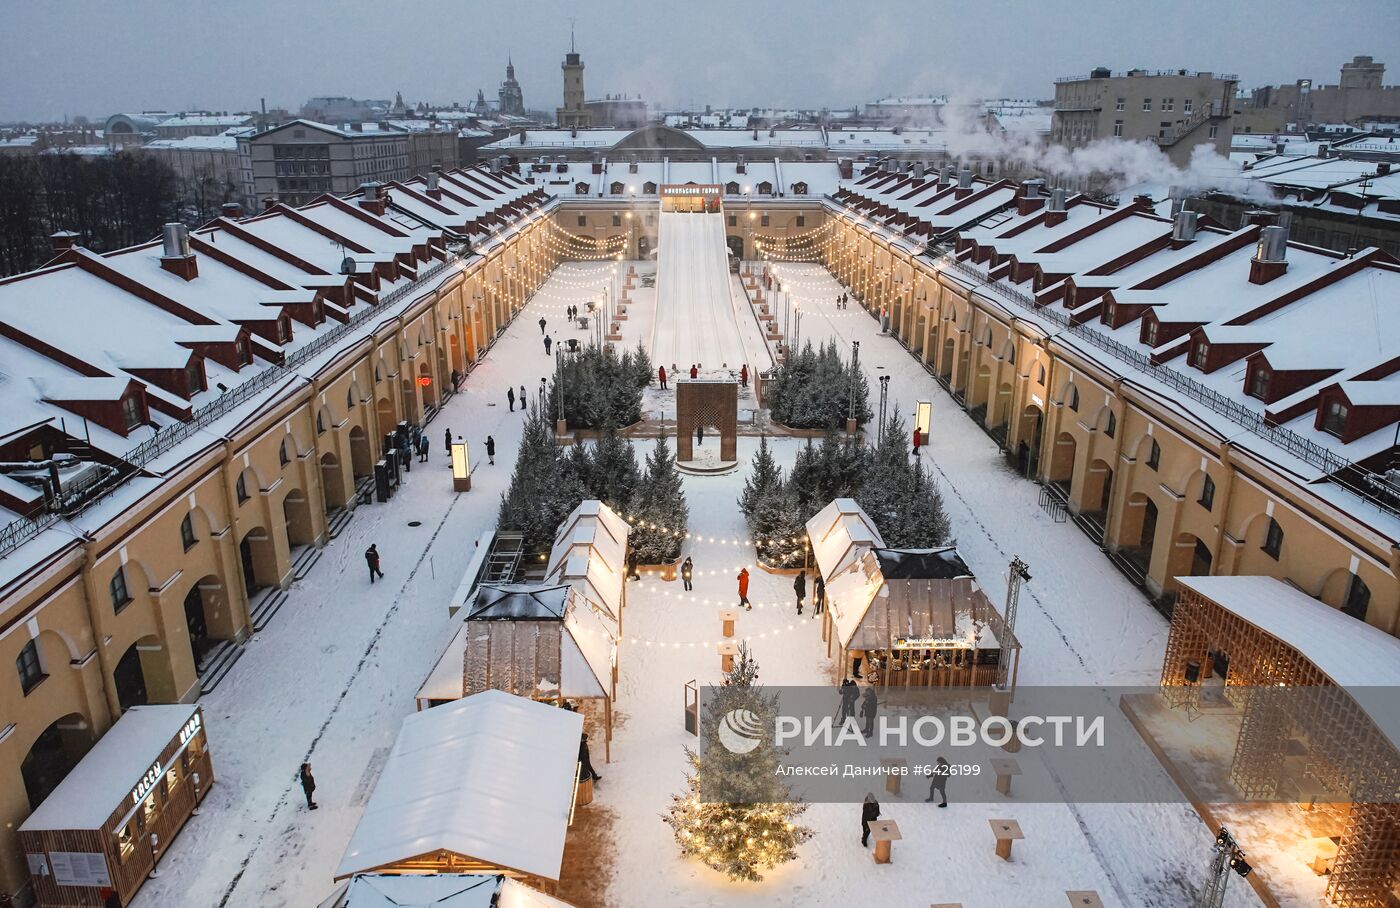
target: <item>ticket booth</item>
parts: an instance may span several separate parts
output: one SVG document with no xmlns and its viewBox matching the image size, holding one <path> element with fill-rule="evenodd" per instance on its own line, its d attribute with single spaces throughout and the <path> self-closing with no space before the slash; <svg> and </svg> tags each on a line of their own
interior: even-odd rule
<svg viewBox="0 0 1400 908">
<path fill-rule="evenodd" d="M 214 780 L 201 709 L 193 704 L 143 705 L 128 709 L 64 780 L 19 828 L 19 843 L 25 854 L 36 902 L 42 908 L 96 908 L 129 904 L 183 825 L 202 801 Z"/>
</svg>

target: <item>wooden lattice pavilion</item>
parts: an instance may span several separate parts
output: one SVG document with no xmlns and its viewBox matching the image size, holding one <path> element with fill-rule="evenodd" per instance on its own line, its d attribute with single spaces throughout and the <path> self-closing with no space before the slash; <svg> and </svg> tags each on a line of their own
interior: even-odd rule
<svg viewBox="0 0 1400 908">
<path fill-rule="evenodd" d="M 1162 694 L 1172 706 L 1194 709 L 1208 675 L 1224 673 L 1222 694 L 1241 714 L 1240 730 L 1231 767 L 1231 780 L 1247 800 L 1305 801 L 1304 790 L 1331 792 L 1326 799 L 1350 805 L 1325 893 L 1334 908 L 1387 908 L 1400 881 L 1400 640 L 1344 614 L 1271 577 L 1181 577 L 1161 678 Z"/>
</svg>

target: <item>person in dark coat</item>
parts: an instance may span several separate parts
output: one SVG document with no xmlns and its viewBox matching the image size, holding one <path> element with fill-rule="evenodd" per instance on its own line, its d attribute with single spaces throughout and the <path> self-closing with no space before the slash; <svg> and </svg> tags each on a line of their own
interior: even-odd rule
<svg viewBox="0 0 1400 908">
<path fill-rule="evenodd" d="M 682 565 L 681 572 L 685 591 L 692 591 L 693 563 L 691 557 L 687 556 Z"/>
<path fill-rule="evenodd" d="M 446 429 L 444 439 L 445 449 L 445 453 L 451 454 L 452 436 L 450 429 Z"/>
<path fill-rule="evenodd" d="M 667 389 L 667 374 L 664 365 L 658 367 L 658 373 L 659 387 L 662 391 Z"/>
<path fill-rule="evenodd" d="M 867 847 L 870 833 L 870 823 L 880 819 L 880 806 L 873 793 L 867 793 L 862 806 L 861 822 L 862 832 L 861 842 L 863 847 Z"/>
<path fill-rule="evenodd" d="M 737 576 L 740 605 L 744 606 L 747 610 L 752 610 L 752 606 L 748 600 L 749 574 L 747 568 L 742 568 Z"/>
<path fill-rule="evenodd" d="M 426 434 L 419 438 L 418 446 L 419 462 L 427 462 L 429 458 L 430 444 Z"/>
<path fill-rule="evenodd" d="M 872 736 L 878 712 L 878 699 L 875 689 L 872 685 L 866 687 L 865 693 L 861 702 L 860 714 L 865 720 L 863 735 L 868 738 Z"/>
<path fill-rule="evenodd" d="M 840 701 L 836 721 L 836 725 L 843 725 L 846 720 L 854 715 L 858 692 L 858 687 L 852 679 L 846 677 L 839 687 Z"/>
<path fill-rule="evenodd" d="M 542 335 L 546 334 L 545 333 L 547 324 L 546 319 L 542 316 L 538 323 L 540 327 Z"/>
<path fill-rule="evenodd" d="M 581 733 L 578 761 L 580 765 L 579 780 L 583 781 L 592 780 L 596 783 L 601 782 L 601 776 L 592 768 L 587 732 Z"/>
<path fill-rule="evenodd" d="M 819 570 L 815 576 L 813 592 L 814 611 L 813 616 L 819 615 L 825 610 L 826 600 L 826 591 L 824 579 Z"/>
<path fill-rule="evenodd" d="M 793 586 L 795 592 L 797 613 L 800 617 L 803 612 L 804 602 L 806 594 L 806 579 L 805 570 L 799 572 L 795 578 Z"/>
<path fill-rule="evenodd" d="M 488 457 L 489 464 L 494 465 L 495 443 L 493 437 L 488 435 L 485 443 L 485 447 Z"/>
<path fill-rule="evenodd" d="M 453 369 L 450 374 L 453 390 L 455 393 L 459 388 L 461 374 L 457 369 Z"/>
<path fill-rule="evenodd" d="M 926 802 L 932 802 L 936 793 L 940 799 L 939 808 L 947 808 L 946 787 L 948 776 L 949 762 L 941 755 L 937 760 L 931 777 L 930 792 Z"/>
<path fill-rule="evenodd" d="M 627 580 L 641 580 L 640 576 L 638 572 L 638 556 L 635 549 L 629 549 L 627 556 Z"/>
<path fill-rule="evenodd" d="M 507 395 L 510 407 L 510 411 L 513 412 L 516 398 L 514 388 L 508 388 Z"/>
<path fill-rule="evenodd" d="M 380 569 L 380 557 L 375 544 L 371 544 L 365 553 L 365 558 L 369 569 L 371 582 L 372 584 L 377 576 L 382 579 L 384 575 Z"/>
<path fill-rule="evenodd" d="M 697 445 L 703 445 L 704 431 L 703 425 L 697 427 L 696 433 L 697 439 Z"/>
<path fill-rule="evenodd" d="M 310 763 L 303 763 L 300 768 L 299 775 L 299 781 L 304 793 L 308 809 L 313 810 L 318 809 L 318 806 L 314 800 L 314 793 L 316 786 Z"/>
<path fill-rule="evenodd" d="M 552 339 L 549 335 L 545 335 L 543 340 L 544 350 L 547 356 L 549 356 L 552 343 Z"/>
</svg>

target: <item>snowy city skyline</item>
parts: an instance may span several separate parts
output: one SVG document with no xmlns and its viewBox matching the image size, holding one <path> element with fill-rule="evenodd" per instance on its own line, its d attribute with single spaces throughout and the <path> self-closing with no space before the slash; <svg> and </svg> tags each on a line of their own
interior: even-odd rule
<svg viewBox="0 0 1400 908">
<path fill-rule="evenodd" d="M 704 5 L 715 24 L 709 34 L 690 6 L 620 0 L 591 5 L 584 16 L 558 0 L 533 5 L 527 21 L 510 5 L 397 5 L 392 15 L 362 0 L 333 5 L 243 0 L 238 3 L 178 6 L 145 0 L 117 5 L 87 1 L 68 4 L 7 4 L 0 40 L 0 120 L 50 121 L 80 115 L 98 119 L 116 111 L 203 109 L 251 110 L 260 103 L 296 110 L 307 98 L 326 94 L 384 98 L 401 91 L 406 99 L 470 103 L 480 88 L 493 97 L 510 54 L 530 110 L 552 111 L 559 102 L 559 61 L 568 48 L 572 16 L 590 95 L 635 94 L 663 107 L 850 107 L 879 97 L 936 94 L 993 97 L 1050 97 L 1054 78 L 1082 75 L 1100 64 L 1115 70 L 1183 67 L 1241 75 L 1241 87 L 1290 83 L 1299 77 L 1330 83 L 1337 63 L 1360 51 L 1382 60 L 1400 58 L 1400 30 L 1380 28 L 1361 33 L 1338 27 L 1341 22 L 1389 21 L 1390 4 L 1380 0 L 1319 4 L 1298 0 L 1220 5 L 1194 0 L 1163 4 L 1149 0 L 983 4 L 971 23 L 958 23 L 958 4 L 899 1 L 835 20 L 825 6 L 785 1 L 752 6 L 728 0 Z M 422 28 L 423 23 L 450 13 L 460 28 Z M 277 29 L 276 22 L 296 20 L 298 28 Z"/>
</svg>

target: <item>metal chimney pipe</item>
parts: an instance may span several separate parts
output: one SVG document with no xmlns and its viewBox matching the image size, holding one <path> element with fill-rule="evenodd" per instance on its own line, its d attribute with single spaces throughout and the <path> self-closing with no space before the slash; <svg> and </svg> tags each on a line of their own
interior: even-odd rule
<svg viewBox="0 0 1400 908">
<path fill-rule="evenodd" d="M 1062 212 L 1066 211 L 1067 192 L 1064 187 L 1054 187 L 1051 191 L 1049 207 L 1049 211 Z"/>
<path fill-rule="evenodd" d="M 973 179 L 972 171 L 968 167 L 964 166 L 958 172 L 958 188 L 963 189 L 971 188 Z"/>
<path fill-rule="evenodd" d="M 185 257 L 190 255 L 190 248 L 187 228 L 183 223 L 164 223 L 162 230 L 163 256 L 169 258 Z"/>
<path fill-rule="evenodd" d="M 1198 216 L 1196 212 L 1183 209 L 1176 214 L 1174 221 L 1172 238 L 1174 243 L 1186 243 L 1194 241 L 1196 236 Z"/>
<path fill-rule="evenodd" d="M 1287 237 L 1287 231 L 1284 227 L 1276 226 L 1268 226 L 1261 230 L 1254 258 L 1260 262 L 1278 263 L 1286 261 Z"/>
</svg>

